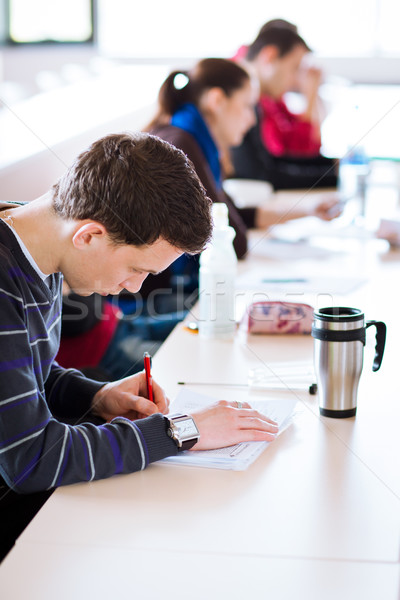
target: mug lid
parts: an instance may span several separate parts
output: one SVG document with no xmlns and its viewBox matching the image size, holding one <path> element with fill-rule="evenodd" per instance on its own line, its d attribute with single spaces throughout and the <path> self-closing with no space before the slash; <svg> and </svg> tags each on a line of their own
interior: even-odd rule
<svg viewBox="0 0 400 600">
<path fill-rule="evenodd" d="M 350 307 L 325 307 L 327 308 L 322 308 L 314 312 L 314 317 L 324 321 L 343 321 L 348 322 L 360 320 L 364 318 L 364 313 L 359 309 L 354 308 Z"/>
</svg>

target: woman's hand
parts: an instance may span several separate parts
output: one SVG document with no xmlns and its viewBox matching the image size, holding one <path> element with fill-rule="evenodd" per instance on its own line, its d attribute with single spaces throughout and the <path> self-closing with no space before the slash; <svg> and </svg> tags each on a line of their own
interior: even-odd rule
<svg viewBox="0 0 400 600">
<path fill-rule="evenodd" d="M 323 220 L 329 221 L 336 218 L 342 214 L 343 208 L 343 203 L 340 199 L 339 195 L 335 192 L 330 195 L 321 198 L 321 200 L 317 202 L 313 210 L 313 215 Z"/>
</svg>

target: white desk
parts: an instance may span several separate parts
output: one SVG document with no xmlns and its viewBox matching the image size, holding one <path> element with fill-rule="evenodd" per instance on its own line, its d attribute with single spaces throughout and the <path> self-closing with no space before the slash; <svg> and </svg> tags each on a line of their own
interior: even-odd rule
<svg viewBox="0 0 400 600">
<path fill-rule="evenodd" d="M 0 568 L 0 586 L 5 599 L 88 598 L 131 598 L 150 599 L 183 597 L 220 599 L 259 598 L 321 600 L 398 599 L 400 587 L 400 455 L 398 379 L 398 336 L 400 332 L 398 302 L 400 253 L 387 253 L 384 242 L 356 242 L 354 263 L 347 262 L 347 273 L 363 264 L 372 280 L 346 298 L 337 296 L 334 301 L 364 308 L 367 318 L 386 320 L 389 332 L 382 369 L 372 375 L 373 339 L 369 333 L 356 419 L 337 420 L 319 417 L 317 397 L 296 392 L 299 401 L 294 422 L 245 473 L 182 467 L 158 463 L 140 473 L 58 489 L 30 525 Z M 249 367 L 284 360 L 304 360 L 312 357 L 312 338 L 298 336 L 236 338 L 234 343 L 205 341 L 178 326 L 154 358 L 154 375 L 174 397 L 178 380 L 245 382 Z M 234 399 L 253 396 L 232 387 L 227 389 L 203 386 L 200 391 L 215 396 Z M 334 261 L 315 261 L 315 268 L 329 273 Z M 248 264 L 271 266 L 273 261 L 253 259 Z"/>
</svg>

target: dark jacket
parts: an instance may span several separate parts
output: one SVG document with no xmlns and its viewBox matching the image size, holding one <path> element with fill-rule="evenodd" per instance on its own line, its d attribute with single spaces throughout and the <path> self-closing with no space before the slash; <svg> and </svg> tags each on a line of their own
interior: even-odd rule
<svg viewBox="0 0 400 600">
<path fill-rule="evenodd" d="M 241 145 L 232 151 L 232 160 L 234 167 L 234 177 L 246 179 L 252 179 L 268 181 L 272 184 L 275 190 L 285 189 L 334 187 L 338 184 L 337 169 L 337 161 L 321 155 L 313 158 L 289 158 L 275 157 L 268 152 L 261 138 L 258 119 L 257 124 L 248 132 Z"/>
<path fill-rule="evenodd" d="M 193 163 L 195 170 L 207 192 L 213 202 L 225 202 L 229 210 L 229 217 L 230 225 L 236 230 L 236 236 L 234 241 L 234 245 L 238 258 L 243 258 L 247 251 L 247 227 L 254 227 L 255 215 L 255 208 L 237 209 L 232 200 L 223 190 L 218 188 L 210 168 L 200 147 L 192 135 L 181 129 L 171 125 L 164 125 L 154 128 L 151 133 L 172 144 L 183 151 Z"/>
</svg>

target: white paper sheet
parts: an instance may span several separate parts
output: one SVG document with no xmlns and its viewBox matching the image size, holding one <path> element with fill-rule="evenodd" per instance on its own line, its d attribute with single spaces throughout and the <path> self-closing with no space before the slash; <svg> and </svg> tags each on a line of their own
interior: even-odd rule
<svg viewBox="0 0 400 600">
<path fill-rule="evenodd" d="M 306 241 L 293 242 L 279 239 L 266 238 L 250 246 L 250 252 L 252 256 L 281 260 L 323 259 L 332 256 L 333 252 L 337 254 L 341 253 L 340 249 L 333 251 L 331 249 L 325 248 L 310 244 Z"/>
<path fill-rule="evenodd" d="M 321 220 L 314 217 L 307 217 L 300 219 L 292 220 L 282 224 L 274 226 L 271 233 L 273 238 L 280 241 L 296 243 L 308 241 L 313 238 L 335 238 L 370 239 L 374 237 L 372 232 L 367 229 L 345 221 L 341 218 L 327 222 Z"/>
<path fill-rule="evenodd" d="M 190 451 L 182 452 L 175 456 L 166 458 L 161 462 L 166 462 L 183 465 L 234 470 L 244 470 L 249 467 L 271 442 L 243 442 L 233 446 L 207 451 Z M 298 399 L 292 397 L 284 397 L 286 398 L 258 400 L 254 401 L 253 407 L 278 423 L 280 434 L 290 425 L 293 411 Z M 197 409 L 203 408 L 217 401 L 216 399 L 186 389 L 181 391 L 171 406 L 171 414 L 178 413 L 189 413 Z"/>
<path fill-rule="evenodd" d="M 350 277 L 346 276 L 341 277 L 327 276 L 329 277 L 317 276 L 300 276 L 296 273 L 284 273 L 283 276 L 270 268 L 263 277 L 259 269 L 248 271 L 239 276 L 236 281 L 236 288 L 239 290 L 250 290 L 265 291 L 272 294 L 287 293 L 297 293 L 346 294 L 351 292 L 367 282 L 366 278 L 354 276 Z"/>
</svg>

